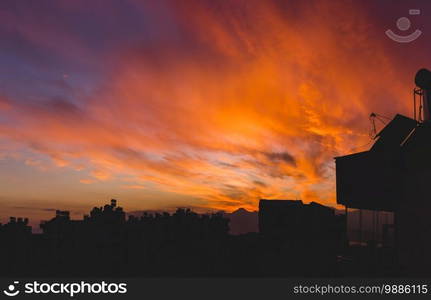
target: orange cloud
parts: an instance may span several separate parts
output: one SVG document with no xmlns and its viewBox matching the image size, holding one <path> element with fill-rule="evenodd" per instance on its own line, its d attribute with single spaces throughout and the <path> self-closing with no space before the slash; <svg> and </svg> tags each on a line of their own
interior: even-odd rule
<svg viewBox="0 0 431 300">
<path fill-rule="evenodd" d="M 122 185 L 122 188 L 127 189 L 145 189 L 145 186 L 139 185 Z"/>
<path fill-rule="evenodd" d="M 331 161 L 334 156 L 349 153 L 352 148 L 368 142 L 368 114 L 373 110 L 389 115 L 406 109 L 410 86 L 400 83 L 401 72 L 393 63 L 396 58 L 389 55 L 382 40 L 368 38 L 369 23 L 364 12 L 350 4 L 323 2 L 298 5 L 295 17 L 274 4 L 264 1 L 224 1 L 213 5 L 203 1 L 189 1 L 175 3 L 175 23 L 195 41 L 186 48 L 145 48 L 129 49 L 119 52 L 117 68 L 86 102 L 84 108 L 57 100 L 27 107 L 16 105 L 12 110 L 16 120 L 15 126 L 0 126 L 0 135 L 23 143 L 35 151 L 47 154 L 61 166 L 77 166 L 75 159 L 87 159 L 86 168 L 95 179 L 80 179 L 81 183 L 89 184 L 97 180 L 120 179 L 125 176 L 135 181 L 121 188 L 140 189 L 149 183 L 157 189 L 201 199 L 202 206 L 231 210 L 241 206 L 254 211 L 259 198 L 301 198 L 306 201 L 318 201 L 328 204 L 335 204 L 334 172 Z M 392 106 L 388 107 L 382 96 L 381 88 L 386 85 L 391 87 Z"/>
<path fill-rule="evenodd" d="M 92 170 L 94 171 L 90 172 L 91 175 L 101 181 L 103 181 L 107 180 L 111 178 L 111 174 L 108 172 L 104 170 Z"/>
<path fill-rule="evenodd" d="M 96 182 L 96 180 L 92 179 L 80 179 L 79 182 L 85 184 L 91 184 Z"/>
</svg>

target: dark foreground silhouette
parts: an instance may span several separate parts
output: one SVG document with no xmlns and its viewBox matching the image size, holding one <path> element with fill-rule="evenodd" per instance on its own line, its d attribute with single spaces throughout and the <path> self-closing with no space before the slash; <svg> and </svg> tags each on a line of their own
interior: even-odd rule
<svg viewBox="0 0 431 300">
<path fill-rule="evenodd" d="M 173 214 L 166 213 L 144 214 L 139 217 L 131 216 L 127 218 L 122 208 L 117 206 L 116 200 L 112 200 L 111 204 L 95 208 L 81 220 L 71 220 L 68 211 L 58 211 L 53 219 L 41 223 L 42 234 L 33 234 L 27 219 L 11 218 L 10 222 L 0 226 L 0 266 L 1 276 L 88 276 L 193 277 L 301 277 L 316 276 L 323 277 L 346 276 L 392 276 L 400 275 L 393 260 L 392 248 L 376 247 L 371 243 L 365 247 L 348 247 L 344 216 L 335 215 L 334 210 L 316 203 L 306 205 L 299 201 L 277 201 L 261 200 L 259 214 L 259 233 L 229 235 L 229 221 L 222 213 L 206 214 L 197 214 L 188 209 L 179 209 Z"/>
</svg>

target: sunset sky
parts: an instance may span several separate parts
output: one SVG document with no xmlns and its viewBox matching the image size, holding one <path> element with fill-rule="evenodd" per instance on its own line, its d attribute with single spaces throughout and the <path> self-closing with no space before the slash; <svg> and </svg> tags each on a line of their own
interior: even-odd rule
<svg viewBox="0 0 431 300">
<path fill-rule="evenodd" d="M 198 211 L 219 210 L 231 211 L 241 207 L 255 211 L 259 198 L 301 199 L 305 202 L 315 201 L 335 206 L 335 174 L 333 157 L 365 150 L 369 147 L 370 113 L 375 112 L 392 118 L 396 112 L 412 116 L 412 95 L 414 73 L 421 67 L 431 67 L 431 1 L 425 1 L 259 0 L 63 0 L 0 0 L 0 221 L 5 222 L 8 216 L 28 217 L 35 222 L 52 217 L 54 209 L 70 209 L 74 218 L 79 218 L 92 207 L 116 197 L 126 210 L 169 209 L 181 206 L 192 207 Z M 419 28 L 424 32 L 417 40 L 406 44 L 394 42 L 384 34 L 388 28 L 399 34 L 408 34 Z M 411 28 L 404 33 L 396 28 L 396 20 L 402 16 L 410 18 Z M 421 9 L 421 15 L 409 16 L 409 9 Z"/>
</svg>

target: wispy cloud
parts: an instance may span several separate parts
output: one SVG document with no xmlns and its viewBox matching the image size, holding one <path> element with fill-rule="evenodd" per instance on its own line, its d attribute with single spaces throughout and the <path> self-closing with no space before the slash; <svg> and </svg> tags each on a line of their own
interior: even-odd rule
<svg viewBox="0 0 431 300">
<path fill-rule="evenodd" d="M 396 58 L 388 54 L 386 42 L 369 34 L 374 22 L 357 2 L 321 1 L 299 1 L 292 7 L 277 1 L 169 1 L 163 11 L 157 4 L 154 8 L 162 32 L 149 43 L 142 42 L 139 32 L 130 33 L 127 39 L 122 39 L 120 27 L 111 31 L 118 41 L 115 45 L 110 43 L 99 59 L 110 58 L 101 81 L 95 82 L 91 94 L 74 93 L 73 76 L 63 77 L 63 70 L 57 83 L 69 97 L 50 97 L 24 102 L 18 98 L 6 100 L 0 97 L 0 138 L 21 145 L 24 149 L 47 155 L 59 167 L 85 171 L 89 174 L 80 183 L 89 184 L 100 181 L 117 182 L 120 188 L 145 194 L 147 183 L 155 190 L 172 192 L 200 199 L 202 206 L 230 210 L 241 207 L 254 210 L 259 198 L 299 198 L 334 204 L 333 169 L 327 167 L 333 156 L 348 153 L 350 149 L 367 141 L 368 114 L 372 109 L 388 114 L 405 110 L 410 86 L 400 83 L 402 64 L 394 65 Z M 94 51 L 89 37 L 73 30 L 69 18 L 57 27 L 51 19 L 40 22 L 30 17 L 20 24 L 13 13 L 7 13 L 7 19 L 27 43 L 42 53 L 57 55 L 80 63 L 95 60 Z M 116 14 L 114 2 L 109 2 L 111 6 L 96 11 L 95 22 L 124 19 Z M 128 1 L 138 12 L 151 14 L 151 6 Z M 383 98 L 382 86 L 390 86 L 392 100 L 390 108 Z M 81 10 L 80 6 L 61 4 L 59 10 Z M 27 164 L 37 166 L 38 162 L 29 160 Z M 124 178 L 128 178 L 128 185 L 121 184 Z M 100 18 L 112 14 L 118 18 Z"/>
</svg>

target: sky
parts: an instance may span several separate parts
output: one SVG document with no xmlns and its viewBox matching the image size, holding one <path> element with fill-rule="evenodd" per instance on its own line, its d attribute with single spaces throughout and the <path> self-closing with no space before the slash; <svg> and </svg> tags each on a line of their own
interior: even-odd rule
<svg viewBox="0 0 431 300">
<path fill-rule="evenodd" d="M 306 203 L 313 201 L 332 206 L 336 206 L 334 157 L 365 150 L 371 145 L 369 116 L 372 111 L 391 118 L 398 112 L 411 117 L 413 108 L 412 90 L 414 74 L 421 67 L 431 68 L 431 46 L 431 2 L 424 1 L 273 0 L 145 0 L 74 0 L 1 0 L 0 9 L 0 221 L 5 222 L 9 216 L 28 217 L 34 222 L 52 217 L 56 209 L 70 209 L 74 218 L 79 218 L 93 206 L 100 206 L 115 197 L 126 210 L 159 210 L 188 206 L 198 211 L 247 209 L 256 211 L 259 199 L 301 199 Z M 396 43 L 384 34 L 389 29 L 403 36 L 419 28 L 423 34 L 411 43 Z M 396 22 L 401 17 L 408 17 L 412 26 L 406 31 L 397 30 Z M 420 9 L 421 15 L 409 15 L 409 9 Z"/>
</svg>

